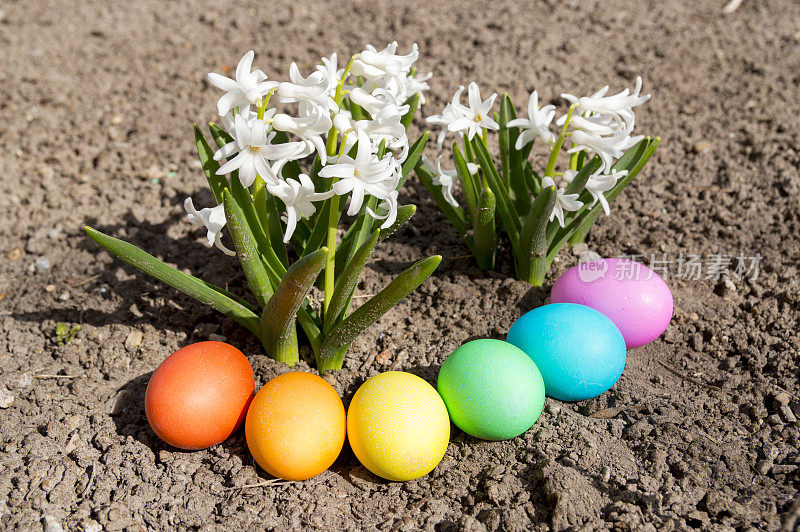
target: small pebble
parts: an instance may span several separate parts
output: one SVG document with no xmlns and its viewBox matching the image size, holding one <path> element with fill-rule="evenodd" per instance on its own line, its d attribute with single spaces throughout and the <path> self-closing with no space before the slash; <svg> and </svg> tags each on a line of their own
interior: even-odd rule
<svg viewBox="0 0 800 532">
<path fill-rule="evenodd" d="M 798 465 L 786 464 L 777 465 L 773 466 L 771 471 L 773 475 L 782 474 L 787 474 L 792 473 L 798 469 Z"/>
<path fill-rule="evenodd" d="M 4 409 L 8 408 L 13 404 L 14 400 L 14 396 L 5 389 L 0 389 L 0 408 Z"/>
<path fill-rule="evenodd" d="M 788 405 L 782 405 L 779 410 L 781 414 L 787 423 L 796 423 L 797 419 L 792 410 Z"/>
<path fill-rule="evenodd" d="M 45 286 L 45 290 L 47 293 L 51 293 L 55 291 L 56 287 L 56 286 L 52 284 L 48 284 L 50 285 Z"/>
<path fill-rule="evenodd" d="M 33 376 L 29 373 L 23 373 L 17 381 L 18 387 L 25 388 L 30 387 L 33 381 Z"/>
<path fill-rule="evenodd" d="M 120 414 L 124 411 L 126 402 L 131 399 L 133 394 L 130 390 L 120 390 L 117 394 L 108 400 L 105 405 L 105 410 L 108 415 L 115 416 Z"/>
<path fill-rule="evenodd" d="M 703 140 L 696 142 L 694 146 L 694 151 L 698 154 L 702 153 L 711 149 L 712 145 L 709 141 Z"/>
<path fill-rule="evenodd" d="M 124 343 L 126 350 L 131 351 L 135 349 L 141 344 L 143 339 L 143 335 L 141 331 L 136 330 L 132 330 L 127 336 Z"/>
<path fill-rule="evenodd" d="M 574 244 L 571 248 L 573 255 L 580 257 L 581 255 L 589 250 L 588 244 L 582 242 L 580 243 Z"/>
<path fill-rule="evenodd" d="M 44 515 L 42 521 L 44 528 L 44 532 L 63 532 L 63 527 L 55 517 L 50 515 Z"/>
<path fill-rule="evenodd" d="M 776 402 L 781 405 L 787 405 L 789 404 L 791 400 L 791 395 L 786 392 L 783 392 L 783 391 L 776 394 L 775 399 Z"/>
<path fill-rule="evenodd" d="M 34 264 L 36 272 L 42 273 L 50 269 L 51 265 L 50 260 L 46 256 L 42 256 L 37 259 Z"/>
<path fill-rule="evenodd" d="M 761 460 L 756 463 L 755 469 L 759 474 L 764 475 L 768 473 L 772 466 L 772 463 L 766 460 Z"/>
<path fill-rule="evenodd" d="M 103 528 L 97 521 L 93 520 L 88 520 L 90 521 L 86 521 L 82 524 L 82 528 L 84 532 L 102 532 Z"/>
<path fill-rule="evenodd" d="M 70 293 L 68 292 L 64 292 L 57 298 L 62 301 L 67 301 L 70 297 Z"/>
</svg>

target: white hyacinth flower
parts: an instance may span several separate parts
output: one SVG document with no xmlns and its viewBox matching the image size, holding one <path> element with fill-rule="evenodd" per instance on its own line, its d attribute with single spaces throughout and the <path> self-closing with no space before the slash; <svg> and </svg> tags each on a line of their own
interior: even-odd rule
<svg viewBox="0 0 800 532">
<path fill-rule="evenodd" d="M 554 217 L 557 218 L 560 226 L 564 228 L 564 211 L 568 211 L 572 212 L 576 211 L 582 207 L 583 203 L 578 200 L 579 194 L 566 194 L 564 187 L 558 187 L 556 193 L 556 201 L 552 212 L 551 212 L 549 220 L 552 221 Z M 542 180 L 542 187 L 556 186 L 553 178 L 549 176 L 545 176 Z"/>
<path fill-rule="evenodd" d="M 277 166 L 281 167 L 285 161 L 292 158 L 306 146 L 300 142 L 292 142 L 277 144 L 269 143 L 276 134 L 269 131 L 267 126 L 262 120 L 254 119 L 247 121 L 241 114 L 237 114 L 234 119 L 234 141 L 226 145 L 215 153 L 214 159 L 219 160 L 237 153 L 235 157 L 229 160 L 216 171 L 217 175 L 225 175 L 235 170 L 239 170 L 239 179 L 243 187 L 251 186 L 259 174 L 266 182 L 274 182 L 279 179 L 276 168 L 270 166 L 270 161 L 278 161 Z"/>
<path fill-rule="evenodd" d="M 367 205 L 366 210 L 370 216 L 376 219 L 385 220 L 380 227 L 380 229 L 386 229 L 396 222 L 398 206 L 398 196 L 399 194 L 397 190 L 391 190 L 385 198 L 384 197 L 378 207 L 386 211 L 386 214 L 380 215 L 375 212 Z"/>
<path fill-rule="evenodd" d="M 280 82 L 277 90 L 281 102 L 288 103 L 305 102 L 313 104 L 328 112 L 335 112 L 338 108 L 330 93 L 330 81 L 329 77 L 330 73 L 326 70 L 316 70 L 303 79 L 295 62 L 290 64 L 290 82 Z"/>
<path fill-rule="evenodd" d="M 427 157 L 423 154 L 423 164 L 434 174 L 432 180 L 433 184 L 442 187 L 442 193 L 445 200 L 451 205 L 455 207 L 459 205 L 453 196 L 452 192 L 452 188 L 458 176 L 457 169 L 447 169 L 442 167 L 442 155 L 438 155 L 435 166 L 432 165 Z M 472 175 L 476 174 L 479 168 L 476 164 L 467 162 L 467 166 L 468 172 Z"/>
<path fill-rule="evenodd" d="M 371 81 L 387 76 L 399 76 L 407 74 L 419 55 L 417 44 L 413 43 L 410 53 L 406 55 L 397 55 L 398 42 L 394 41 L 381 51 L 368 44 L 366 49 L 360 53 L 354 61 L 350 71 L 354 76 L 361 76 Z"/>
<path fill-rule="evenodd" d="M 448 130 L 452 132 L 461 132 L 466 131 L 466 135 L 469 140 L 472 140 L 476 133 L 483 128 L 490 130 L 499 130 L 499 125 L 491 118 L 491 109 L 498 94 L 494 93 L 485 100 L 481 99 L 479 88 L 475 82 L 470 82 L 468 89 L 468 107 L 464 106 L 459 103 L 454 103 L 453 106 L 459 117 L 448 125 Z"/>
<path fill-rule="evenodd" d="M 548 144 L 553 144 L 557 137 L 549 130 L 549 126 L 555 115 L 555 105 L 547 105 L 540 108 L 538 104 L 538 93 L 534 90 L 530 95 L 528 105 L 528 118 L 519 118 L 509 121 L 507 127 L 520 127 L 522 130 L 516 140 L 515 149 L 520 150 L 526 145 L 532 142 L 538 137 Z"/>
<path fill-rule="evenodd" d="M 602 164 L 599 171 L 609 171 L 614 161 L 623 155 L 624 151 L 633 145 L 632 141 L 638 141 L 641 137 L 632 138 L 627 130 L 622 129 L 610 136 L 601 136 L 592 134 L 581 130 L 577 130 L 572 133 L 572 137 L 573 147 L 566 151 L 568 154 L 585 150 L 588 153 L 593 153 L 597 155 L 601 158 Z"/>
<path fill-rule="evenodd" d="M 276 130 L 294 134 L 301 139 L 305 147 L 293 157 L 300 158 L 309 155 L 316 150 L 323 165 L 327 163 L 327 151 L 322 135 L 328 132 L 333 124 L 328 112 L 313 104 L 301 102 L 299 116 L 295 117 L 285 114 L 276 114 L 273 118 L 272 124 Z"/>
<path fill-rule="evenodd" d="M 187 217 L 191 224 L 207 228 L 208 247 L 215 246 L 228 256 L 232 256 L 237 253 L 227 248 L 221 241 L 221 230 L 226 224 L 226 219 L 224 211 L 224 206 L 221 204 L 211 208 L 204 208 L 199 211 L 194 207 L 192 199 L 189 196 L 184 202 L 184 207 L 187 213 Z"/>
<path fill-rule="evenodd" d="M 267 185 L 267 189 L 273 195 L 277 197 L 285 204 L 287 213 L 283 218 L 286 226 L 283 242 L 288 244 L 300 218 L 310 218 L 316 211 L 316 207 L 312 202 L 325 200 L 334 195 L 333 190 L 322 193 L 317 193 L 311 180 L 306 174 L 299 174 L 299 181 L 291 178 Z"/>
<path fill-rule="evenodd" d="M 329 96 L 333 97 L 343 74 L 344 69 L 338 69 L 338 61 L 336 53 L 332 53 L 329 58 L 321 57 L 322 64 L 316 67 L 317 71 L 321 72 L 328 82 L 327 89 Z"/>
<path fill-rule="evenodd" d="M 330 178 L 335 177 L 340 178 L 333 186 L 334 192 L 338 195 L 345 195 L 352 192 L 349 208 L 347 212 L 350 216 L 357 215 L 362 205 L 366 193 L 379 198 L 387 198 L 390 192 L 396 188 L 399 181 L 398 170 L 399 166 L 390 154 L 385 155 L 383 159 L 379 159 L 372 151 L 372 144 L 367 134 L 363 131 L 358 131 L 358 140 L 357 153 L 355 159 L 347 155 L 343 155 L 333 164 L 323 167 L 319 173 L 320 177 Z"/>
<path fill-rule="evenodd" d="M 242 57 L 235 71 L 235 80 L 215 73 L 208 73 L 209 81 L 218 88 L 226 92 L 217 102 L 219 116 L 224 116 L 235 107 L 239 107 L 239 111 L 246 111 L 250 105 L 256 105 L 269 91 L 279 85 L 275 81 L 265 81 L 269 78 L 260 70 L 251 71 L 254 53 L 251 49 Z"/>
<path fill-rule="evenodd" d="M 248 122 L 257 119 L 257 112 L 253 110 L 249 110 L 240 111 L 234 114 L 234 111 L 229 112 L 220 119 L 220 123 L 225 131 L 232 137 L 235 138 L 235 116 L 240 115 Z M 265 124 L 267 120 L 271 120 L 277 110 L 274 108 L 270 108 L 265 111 L 264 116 Z M 223 155 L 215 160 L 219 160 L 223 157 L 228 157 L 229 155 Z M 230 155 L 237 153 L 234 150 Z"/>
<path fill-rule="evenodd" d="M 374 146 L 379 146 L 382 141 L 386 142 L 385 147 L 391 150 L 402 150 L 398 158 L 403 161 L 408 156 L 409 144 L 405 128 L 401 122 L 401 115 L 397 113 L 397 110 L 390 107 L 387 107 L 374 114 L 372 120 L 360 120 L 355 122 L 354 126 L 357 131 L 364 131 L 369 137 Z"/>
<path fill-rule="evenodd" d="M 426 122 L 443 127 L 437 138 L 437 145 L 441 150 L 445 137 L 449 130 L 449 125 L 462 117 L 457 110 L 463 92 L 465 87 L 460 85 L 454 94 L 451 102 L 446 105 L 440 115 L 432 115 L 427 118 Z"/>
<path fill-rule="evenodd" d="M 610 209 L 609 204 L 603 193 L 612 189 L 616 184 L 618 180 L 628 174 L 628 170 L 617 171 L 613 169 L 610 173 L 606 174 L 598 172 L 590 176 L 586 183 L 585 188 L 593 198 L 593 202 L 588 206 L 592 207 L 599 201 L 606 215 L 610 215 Z M 563 178 L 565 182 L 571 183 L 578 172 L 574 170 L 568 170 L 564 172 Z"/>
<path fill-rule="evenodd" d="M 632 131 L 633 122 L 629 128 L 624 124 L 620 124 L 613 116 L 601 115 L 583 116 L 579 114 L 573 114 L 570 120 L 570 126 L 577 130 L 581 130 L 589 134 L 599 136 L 605 136 L 612 135 L 621 130 Z M 562 126 L 566 122 L 567 114 L 560 116 L 556 123 L 558 126 Z"/>
<path fill-rule="evenodd" d="M 364 109 L 373 116 L 378 113 L 387 108 L 394 110 L 398 115 L 402 116 L 406 114 L 410 109 L 409 105 L 401 105 L 393 94 L 389 90 L 381 88 L 374 89 L 371 93 L 360 87 L 355 87 L 350 92 L 349 97 L 351 101 Z"/>
<path fill-rule="evenodd" d="M 627 130 L 631 130 L 633 126 L 634 114 L 632 108 L 642 104 L 650 99 L 650 93 L 640 97 L 642 85 L 642 78 L 637 76 L 633 92 L 626 88 L 618 94 L 610 96 L 605 96 L 608 90 L 607 85 L 589 97 L 579 97 L 569 94 L 562 94 L 563 98 L 567 99 L 571 104 L 576 105 L 581 114 L 601 115 L 613 117 L 614 119 L 627 125 Z"/>
</svg>

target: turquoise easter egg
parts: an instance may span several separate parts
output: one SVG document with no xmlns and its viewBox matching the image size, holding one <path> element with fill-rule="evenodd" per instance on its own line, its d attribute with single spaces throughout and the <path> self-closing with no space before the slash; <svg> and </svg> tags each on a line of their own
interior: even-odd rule
<svg viewBox="0 0 800 532">
<path fill-rule="evenodd" d="M 437 388 L 446 406 L 451 419 L 462 431 L 478 438 L 495 441 L 513 438 L 525 432 L 536 422 L 543 408 L 545 396 L 545 388 L 542 376 L 535 363 L 520 349 L 506 342 L 490 339 L 482 339 L 466 343 L 450 354 L 441 367 L 438 377 Z"/>
<path fill-rule="evenodd" d="M 507 336 L 507 341 L 523 350 L 535 363 L 543 378 L 547 396 L 564 401 L 578 401 L 596 397 L 611 388 L 622 374 L 626 360 L 626 347 L 624 338 L 614 322 L 599 311 L 584 305 L 569 303 L 555 303 L 534 309 L 520 317 L 512 326 Z"/>
</svg>

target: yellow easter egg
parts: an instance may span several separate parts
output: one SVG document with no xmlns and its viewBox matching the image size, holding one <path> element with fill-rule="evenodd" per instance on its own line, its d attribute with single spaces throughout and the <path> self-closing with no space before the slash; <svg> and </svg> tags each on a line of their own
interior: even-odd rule
<svg viewBox="0 0 800 532">
<path fill-rule="evenodd" d="M 406 372 L 390 371 L 374 376 L 361 385 L 351 401 L 347 415 L 347 433 L 351 448 L 361 463 L 374 474 L 392 481 L 404 481 L 416 479 L 432 471 L 442 459 L 446 451 L 450 433 L 450 422 L 445 404 L 434 388 L 421 378 Z"/>
</svg>

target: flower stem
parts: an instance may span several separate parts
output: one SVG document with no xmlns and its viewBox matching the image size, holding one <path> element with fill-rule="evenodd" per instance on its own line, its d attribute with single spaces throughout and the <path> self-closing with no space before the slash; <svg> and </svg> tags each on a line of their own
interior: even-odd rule
<svg viewBox="0 0 800 532">
<path fill-rule="evenodd" d="M 567 115 L 565 122 L 559 135 L 551 151 L 545 172 L 545 177 L 553 177 L 557 160 L 561 150 L 564 141 L 568 133 L 568 128 L 575 106 L 571 106 Z"/>
<path fill-rule="evenodd" d="M 569 168 L 571 170 L 578 170 L 578 162 L 579 152 L 575 152 L 570 155 Z"/>
<path fill-rule="evenodd" d="M 327 241 L 328 253 L 325 264 L 324 287 L 324 312 L 327 313 L 335 287 L 335 258 L 337 239 L 337 230 L 339 214 L 339 195 L 333 195 L 330 200 L 331 202 L 329 212 L 327 235 Z M 337 178 L 333 178 L 334 183 Z"/>
<path fill-rule="evenodd" d="M 328 310 L 335 286 L 335 262 L 337 231 L 339 216 L 339 203 L 340 199 L 338 195 L 333 195 L 331 199 L 327 232 L 327 241 L 328 253 L 325 264 L 324 287 L 324 313 Z M 339 107 L 342 103 L 344 82 L 357 56 L 353 54 L 342 74 L 336 89 L 334 100 Z M 329 158 L 337 154 L 337 141 L 338 133 L 335 127 L 332 127 L 328 134 L 326 148 Z M 331 187 L 338 179 L 334 177 L 331 181 Z M 346 134 L 343 134 L 342 145 L 344 145 Z"/>
</svg>

